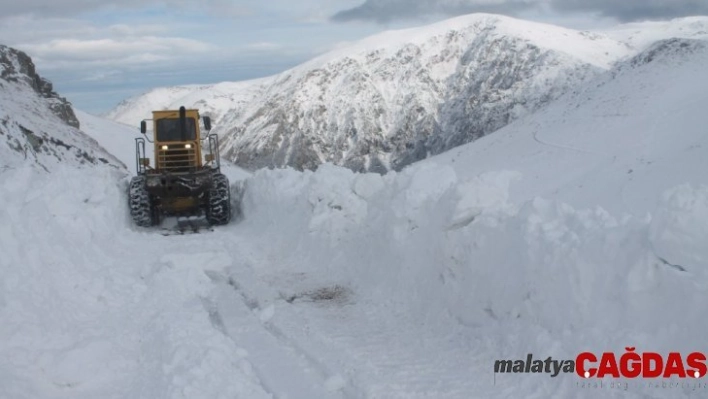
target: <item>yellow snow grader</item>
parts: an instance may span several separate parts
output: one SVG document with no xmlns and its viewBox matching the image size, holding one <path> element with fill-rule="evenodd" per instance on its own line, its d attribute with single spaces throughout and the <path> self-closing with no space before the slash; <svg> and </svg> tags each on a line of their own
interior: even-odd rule
<svg viewBox="0 0 708 399">
<path fill-rule="evenodd" d="M 227 177 L 221 173 L 218 146 L 218 136 L 210 134 L 211 122 L 207 115 L 201 119 L 198 110 L 181 108 L 178 110 L 168 110 L 154 111 L 152 121 L 152 141 L 147 136 L 147 120 L 141 121 L 140 130 L 145 137 L 136 138 L 136 161 L 137 175 L 131 179 L 129 190 L 129 203 L 132 219 L 139 226 L 146 227 L 160 225 L 163 216 L 203 216 L 210 225 L 220 225 L 227 224 L 231 218 L 230 187 Z M 154 164 L 146 155 L 146 140 L 154 145 Z M 202 136 L 200 126 L 202 120 L 207 134 Z"/>
</svg>

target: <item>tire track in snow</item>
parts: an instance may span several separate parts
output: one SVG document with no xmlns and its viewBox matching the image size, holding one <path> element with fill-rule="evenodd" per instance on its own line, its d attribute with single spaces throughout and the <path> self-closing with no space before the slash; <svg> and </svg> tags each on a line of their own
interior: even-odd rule
<svg viewBox="0 0 708 399">
<path fill-rule="evenodd" d="M 297 352 L 313 366 L 319 373 L 323 379 L 326 379 L 326 385 L 337 388 L 343 392 L 345 398 L 355 399 L 364 397 L 358 388 L 354 386 L 349 382 L 345 381 L 340 374 L 332 372 L 330 367 L 326 365 L 315 356 L 305 349 L 275 324 L 269 320 L 262 322 L 263 327 L 267 330 L 284 345 L 293 349 Z M 235 280 L 230 279 L 229 283 L 242 297 L 246 304 L 255 304 L 254 311 L 258 310 L 263 311 L 258 304 L 257 299 L 250 297 L 244 290 L 240 288 Z"/>
<path fill-rule="evenodd" d="M 437 398 L 458 399 L 493 397 L 481 392 L 491 389 L 491 374 L 489 380 L 469 377 L 476 375 L 486 375 L 488 363 L 480 360 L 486 358 L 479 348 L 477 338 L 466 334 L 464 328 L 441 331 L 426 325 L 419 320 L 402 314 L 392 315 L 388 305 L 358 301 L 348 306 L 337 308 L 336 314 L 326 307 L 316 306 L 304 306 L 281 320 L 283 330 L 291 332 L 291 339 L 299 340 L 314 355 L 328 358 L 329 362 L 347 370 L 348 378 L 357 382 L 362 397 L 388 399 Z M 306 335 L 298 331 L 296 327 L 299 319 L 305 320 L 317 328 Z"/>
<path fill-rule="evenodd" d="M 571 146 L 549 142 L 539 138 L 539 131 L 540 125 L 536 125 L 532 133 L 532 136 L 535 142 L 544 146 L 561 149 L 579 152 L 582 153 L 596 155 L 604 155 L 602 154 Z"/>
<path fill-rule="evenodd" d="M 354 399 L 362 397 L 356 388 L 349 384 L 338 374 L 332 373 L 328 367 L 306 351 L 279 328 L 269 321 L 275 311 L 274 304 L 262 308 L 259 300 L 253 295 L 248 293 L 235 278 L 222 273 L 208 272 L 207 276 L 218 286 L 215 298 L 215 310 L 211 320 L 218 320 L 214 327 L 222 330 L 237 344 L 249 350 L 254 371 L 267 391 L 275 398 L 341 398 Z M 261 285 L 254 279 L 249 279 L 248 283 Z"/>
</svg>

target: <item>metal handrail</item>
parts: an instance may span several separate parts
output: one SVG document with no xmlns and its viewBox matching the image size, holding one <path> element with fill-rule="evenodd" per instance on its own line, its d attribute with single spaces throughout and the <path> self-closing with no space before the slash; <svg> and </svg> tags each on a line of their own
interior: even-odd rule
<svg viewBox="0 0 708 399">
<path fill-rule="evenodd" d="M 141 163 L 141 158 L 146 158 L 145 153 L 145 139 L 140 137 L 135 139 L 136 143 L 136 170 L 138 175 L 146 174 L 146 166 Z"/>
<path fill-rule="evenodd" d="M 211 153 L 214 157 L 215 165 L 215 169 L 220 170 L 220 159 L 219 144 L 218 135 L 214 134 L 209 134 L 207 138 L 208 139 L 210 155 Z"/>
</svg>

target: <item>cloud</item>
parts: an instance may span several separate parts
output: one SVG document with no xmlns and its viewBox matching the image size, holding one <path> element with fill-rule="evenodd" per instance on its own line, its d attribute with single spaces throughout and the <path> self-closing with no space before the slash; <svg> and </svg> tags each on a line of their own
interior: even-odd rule
<svg viewBox="0 0 708 399">
<path fill-rule="evenodd" d="M 99 0 L 65 0 L 61 1 L 41 0 L 23 0 L 19 1 L 9 2 L 3 6 L 3 17 L 22 15 L 51 16 L 68 16 L 77 14 L 83 12 L 91 11 L 112 6 L 129 7 L 149 3 L 149 0 L 142 2 L 139 0 L 125 0 L 118 2 L 106 2 Z"/>
<path fill-rule="evenodd" d="M 613 17 L 625 22 L 632 21 L 650 19 L 663 19 L 699 15 L 708 15 L 708 1 L 704 0 L 598 0 L 591 1 L 581 0 L 552 0 L 552 6 L 560 11 L 586 11 L 595 12 L 607 17 Z"/>
<path fill-rule="evenodd" d="M 646 19 L 662 19 L 694 15 L 708 15 L 708 1 L 704 0 L 543 0 L 366 0 L 362 5 L 335 13 L 331 20 L 338 21 L 367 20 L 379 22 L 387 22 L 398 19 L 427 17 L 432 14 L 451 16 L 477 12 L 484 12 L 511 15 L 518 15 L 528 11 L 551 9 L 558 12 L 581 12 L 598 14 L 605 17 L 615 18 L 622 21 L 632 21 Z"/>
<path fill-rule="evenodd" d="M 144 9 L 150 7 L 159 7 L 196 10 L 203 10 L 221 15 L 242 15 L 248 13 L 247 8 L 238 3 L 244 3 L 230 0 L 202 0 L 198 2 L 187 0 L 122 0 L 118 1 L 90 0 L 23 0 L 10 2 L 3 5 L 1 19 L 21 15 L 32 15 L 46 17 L 60 17 L 73 16 L 94 11 L 110 9 Z"/>
<path fill-rule="evenodd" d="M 101 71 L 92 72 L 84 76 L 84 77 L 79 80 L 86 82 L 105 81 L 115 77 L 121 76 L 122 72 L 119 70 L 105 70 Z"/>
<path fill-rule="evenodd" d="M 395 19 L 425 17 L 431 14 L 437 14 L 449 16 L 480 12 L 506 14 L 513 15 L 526 10 L 542 2 L 542 0 L 367 0 L 362 5 L 336 13 L 331 19 L 337 21 L 370 20 L 378 22 L 388 22 Z"/>
<path fill-rule="evenodd" d="M 23 16 L 4 17 L 0 17 L 0 35 L 3 44 L 16 46 L 18 43 L 37 42 L 53 38 L 76 37 L 91 37 L 97 34 L 101 30 L 96 26 L 80 20 L 65 18 L 38 18 L 34 16 L 22 15 Z"/>
<path fill-rule="evenodd" d="M 249 50 L 265 52 L 274 51 L 283 47 L 279 44 L 271 42 L 256 42 L 245 45 L 245 49 Z"/>
<path fill-rule="evenodd" d="M 76 62 L 78 63 L 89 62 L 93 65 L 127 65 L 181 58 L 216 49 L 212 45 L 191 39 L 168 37 L 143 36 L 121 39 L 110 38 L 88 40 L 70 39 L 56 39 L 45 43 L 20 45 L 18 47 L 29 52 L 43 61 L 45 68 L 64 66 L 68 63 Z"/>
<path fill-rule="evenodd" d="M 136 25 L 116 24 L 108 27 L 108 31 L 109 31 L 111 35 L 125 37 L 161 34 L 168 32 L 170 30 L 165 26 L 157 24 L 147 25 Z"/>
<path fill-rule="evenodd" d="M 84 109 L 103 110 L 123 99 L 117 97 L 135 94 L 153 87 L 247 79 L 275 74 L 303 62 L 330 47 L 332 42 L 355 39 L 379 31 L 374 24 L 332 24 L 328 17 L 338 10 L 352 7 L 364 0 L 270 0 L 205 0 L 198 2 L 190 0 L 20 0 L 15 2 L 6 1 L 0 12 L 0 43 L 22 50 L 32 57 L 41 75 L 51 80 L 57 91 Z"/>
</svg>

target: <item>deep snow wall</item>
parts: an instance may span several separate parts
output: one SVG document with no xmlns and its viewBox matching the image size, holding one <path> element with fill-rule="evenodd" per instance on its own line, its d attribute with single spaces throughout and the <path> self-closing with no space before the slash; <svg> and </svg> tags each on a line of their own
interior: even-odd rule
<svg viewBox="0 0 708 399">
<path fill-rule="evenodd" d="M 566 324 L 590 328 L 610 327 L 623 320 L 643 331 L 653 321 L 636 307 L 651 309 L 660 291 L 645 306 L 639 297 L 661 284 L 689 284 L 688 275 L 703 278 L 707 252 L 693 238 L 703 233 L 706 220 L 706 186 L 681 185 L 666 192 L 656 215 L 644 218 L 612 215 L 600 208 L 577 210 L 566 204 L 537 198 L 516 206 L 506 201 L 509 189 L 518 179 L 518 172 L 491 173 L 470 179 L 460 179 L 450 166 L 428 164 L 396 174 L 357 174 L 327 164 L 314 172 L 301 173 L 290 170 L 260 171 L 246 183 L 243 224 L 272 244 L 272 253 L 281 253 L 283 258 L 298 258 L 289 254 L 307 252 L 323 257 L 312 262 L 332 270 L 343 270 L 365 290 L 380 290 L 382 298 L 390 295 L 392 286 L 403 301 L 424 312 L 444 306 L 465 323 L 480 325 L 492 320 L 511 320 L 521 317 L 531 318 L 556 329 Z M 616 298 L 627 304 L 626 310 L 608 312 L 618 304 L 600 299 Z M 681 289 L 674 294 L 687 296 L 692 290 Z M 279 237 L 297 237 L 293 240 L 279 241 Z M 558 306 L 574 311 L 558 312 Z"/>
<path fill-rule="evenodd" d="M 601 208 L 575 209 L 567 204 L 536 198 L 518 205 L 507 202 L 509 189 L 519 178 L 519 173 L 502 171 L 467 179 L 459 177 L 450 166 L 429 163 L 384 176 L 356 173 L 326 164 L 314 172 L 299 173 L 292 170 L 259 171 L 246 184 L 243 227 L 254 232 L 275 273 L 307 273 L 321 285 L 344 285 L 353 291 L 353 300 L 382 304 L 443 333 L 450 325 L 467 326 L 497 349 L 499 358 L 515 358 L 530 353 L 568 359 L 587 349 L 601 352 L 635 346 L 658 352 L 706 350 L 704 336 L 708 330 L 701 304 L 706 295 L 708 250 L 699 243 L 708 223 L 708 186 L 681 185 L 666 192 L 656 214 L 642 218 L 613 215 Z M 536 380 L 520 380 L 516 392 L 533 392 Z M 563 385 L 560 394 L 577 395 L 578 391 Z"/>
</svg>

